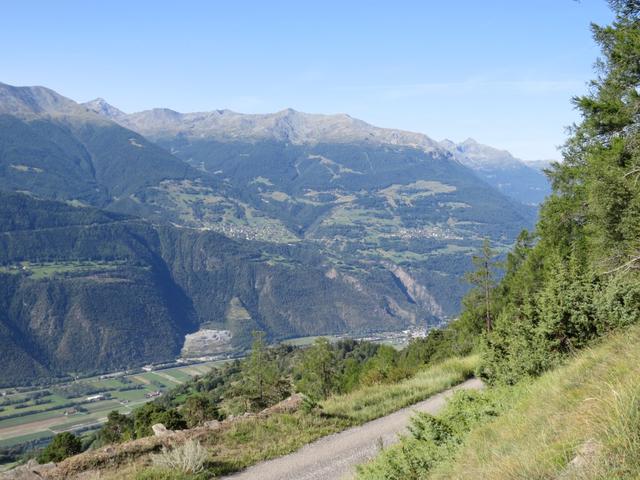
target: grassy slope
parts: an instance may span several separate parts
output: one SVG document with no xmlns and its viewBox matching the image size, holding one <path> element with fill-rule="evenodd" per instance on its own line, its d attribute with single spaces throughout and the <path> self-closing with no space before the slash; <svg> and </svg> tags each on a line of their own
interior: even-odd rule
<svg viewBox="0 0 640 480">
<path fill-rule="evenodd" d="M 424 370 L 412 378 L 393 385 L 378 385 L 364 388 L 347 395 L 335 396 L 322 403 L 322 414 L 310 414 L 300 411 L 293 414 L 285 414 L 275 415 L 266 419 L 240 423 L 214 440 L 215 449 L 213 461 L 229 471 L 241 469 L 261 461 L 290 453 L 319 438 L 391 413 L 453 386 L 470 377 L 477 365 L 477 357 L 468 357 L 462 359 L 454 358 Z"/>
<path fill-rule="evenodd" d="M 627 331 L 613 336 L 592 349 L 582 352 L 565 366 L 544 375 L 531 383 L 521 385 L 500 393 L 512 406 L 505 414 L 472 430 L 452 461 L 441 464 L 429 474 L 420 477 L 440 480 L 451 479 L 533 480 L 538 479 L 640 479 L 640 385 L 637 381 L 640 374 L 640 328 L 635 327 Z M 572 461 L 579 456 L 581 461 Z"/>
<path fill-rule="evenodd" d="M 470 377 L 479 362 L 476 356 L 454 358 L 423 370 L 413 377 L 398 383 L 366 387 L 350 394 L 333 397 L 323 403 L 321 411 L 306 412 L 301 410 L 292 414 L 276 414 L 266 418 L 252 418 L 235 423 L 229 428 L 212 432 L 203 442 L 210 452 L 207 475 L 228 473 L 242 469 L 258 462 L 290 453 L 319 438 L 385 415 L 422 400 L 459 383 Z M 102 472 L 103 478 L 163 478 L 162 473 L 153 469 L 144 469 L 148 462 L 144 460 L 128 466 L 119 465 L 116 471 Z"/>
</svg>

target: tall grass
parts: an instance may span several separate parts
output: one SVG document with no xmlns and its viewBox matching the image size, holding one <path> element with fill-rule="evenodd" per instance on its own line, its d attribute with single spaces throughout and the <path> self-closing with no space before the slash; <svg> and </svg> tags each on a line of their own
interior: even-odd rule
<svg viewBox="0 0 640 480">
<path fill-rule="evenodd" d="M 596 347 L 581 353 L 565 365 L 536 379 L 501 392 L 489 392 L 484 395 L 501 395 L 500 401 L 509 405 L 505 412 L 497 417 L 488 417 L 468 433 L 459 447 L 440 457 L 425 470 L 419 472 L 415 478 L 444 479 L 534 480 L 539 479 L 613 479 L 620 480 L 640 478 L 640 365 L 640 328 L 634 327 L 623 333 L 612 336 Z M 360 475 L 362 479 L 379 478 L 373 475 Z"/>
<path fill-rule="evenodd" d="M 331 416 L 339 416 L 351 419 L 354 423 L 361 423 L 377 418 L 425 399 L 433 394 L 449 388 L 471 377 L 479 362 L 479 357 L 474 355 L 462 358 L 451 358 L 437 365 L 419 372 L 413 377 L 401 382 L 393 384 L 382 384 L 364 387 L 346 395 L 335 396 L 325 401 L 322 405 L 324 412 Z"/>
<path fill-rule="evenodd" d="M 183 444 L 171 449 L 163 448 L 162 453 L 152 455 L 152 463 L 158 468 L 185 474 L 197 474 L 204 471 L 204 467 L 208 457 L 208 452 L 200 443 L 194 440 L 188 440 Z"/>
<path fill-rule="evenodd" d="M 366 387 L 346 395 L 336 395 L 321 403 L 319 409 L 277 414 L 265 418 L 255 417 L 236 422 L 231 427 L 210 433 L 208 437 L 199 439 L 209 452 L 206 474 L 211 476 L 225 474 L 245 468 L 258 462 L 290 453 L 319 438 L 388 414 L 424 399 L 459 383 L 472 376 L 479 360 L 476 356 L 453 358 L 418 372 L 415 376 L 394 384 L 381 384 Z M 141 479 L 164 478 L 155 468 L 142 471 L 138 469 L 132 477 Z M 125 476 L 120 476 L 116 478 L 132 478 Z"/>
</svg>

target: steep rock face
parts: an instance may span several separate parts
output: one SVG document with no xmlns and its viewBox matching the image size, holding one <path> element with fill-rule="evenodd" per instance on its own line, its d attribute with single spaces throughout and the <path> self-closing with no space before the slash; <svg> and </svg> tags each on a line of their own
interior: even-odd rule
<svg viewBox="0 0 640 480">
<path fill-rule="evenodd" d="M 429 312 L 435 317 L 441 318 L 445 315 L 442 307 L 438 303 L 434 297 L 424 286 L 420 284 L 405 271 L 402 267 L 392 264 L 387 263 L 386 265 L 393 274 L 396 279 L 401 283 L 410 299 Z"/>
<path fill-rule="evenodd" d="M 407 324 L 406 319 L 390 314 L 384 308 L 384 295 L 395 297 L 408 308 L 412 308 L 402 298 L 402 292 L 374 273 L 367 273 L 363 282 L 342 275 L 328 276 L 324 267 L 325 259 L 312 250 L 299 246 L 275 247 L 263 243 L 260 254 L 251 249 L 241 248 L 213 233 L 183 232 L 165 228 L 161 233 L 162 253 L 175 281 L 189 296 L 201 322 L 220 328 L 228 328 L 233 332 L 235 344 L 248 341 L 252 329 L 260 329 L 269 333 L 272 338 L 280 338 L 336 332 L 378 330 L 403 327 Z M 274 262 L 269 259 L 276 255 L 290 260 Z"/>
<path fill-rule="evenodd" d="M 15 290 L 10 308 L 11 323 L 31 342 L 33 356 L 53 372 L 68 373 L 72 371 L 100 371 L 125 367 L 143 363 L 151 359 L 156 361 L 172 359 L 181 348 L 184 334 L 195 327 L 194 323 L 185 322 L 180 316 L 190 317 L 190 312 L 168 304 L 162 282 L 153 276 L 123 270 L 117 274 L 94 274 L 63 279 L 51 279 L 47 282 L 24 279 Z"/>
</svg>

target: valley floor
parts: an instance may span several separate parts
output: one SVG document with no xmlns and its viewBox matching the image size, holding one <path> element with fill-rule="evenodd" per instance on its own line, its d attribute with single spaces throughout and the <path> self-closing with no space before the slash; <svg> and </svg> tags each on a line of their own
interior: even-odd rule
<svg viewBox="0 0 640 480">
<path fill-rule="evenodd" d="M 72 382 L 16 393 L 8 393 L 0 398 L 6 405 L 1 407 L 0 420 L 0 448 L 13 446 L 25 442 L 41 440 L 45 441 L 57 433 L 65 431 L 84 431 L 96 428 L 104 422 L 108 413 L 113 410 L 128 414 L 133 408 L 156 398 L 154 392 L 163 392 L 196 376 L 208 372 L 212 366 L 219 365 L 223 360 L 188 365 L 159 370 L 141 372 L 136 374 L 119 376 L 110 375 L 87 378 Z M 87 402 L 85 398 L 96 393 L 105 394 L 94 401 Z M 66 390 L 74 387 L 78 389 L 76 395 L 66 395 Z M 28 399 L 37 394 L 39 403 Z M 83 388 L 93 393 L 82 393 Z"/>
</svg>

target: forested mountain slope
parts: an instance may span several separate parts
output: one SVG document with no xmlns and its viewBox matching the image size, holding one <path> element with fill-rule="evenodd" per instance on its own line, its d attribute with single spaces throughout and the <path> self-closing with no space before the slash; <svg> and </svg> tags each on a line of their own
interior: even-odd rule
<svg viewBox="0 0 640 480">
<path fill-rule="evenodd" d="M 481 355 L 479 373 L 491 386 L 485 394 L 456 397 L 440 417 L 417 416 L 409 436 L 370 465 L 362 468 L 360 479 L 465 479 L 470 478 L 637 479 L 640 473 L 640 444 L 638 440 L 638 342 L 640 315 L 640 128 L 640 5 L 635 0 L 611 0 L 616 19 L 610 26 L 593 26 L 594 36 L 603 52 L 597 64 L 598 74 L 588 94 L 574 99 L 583 119 L 573 129 L 564 149 L 564 162 L 551 167 L 553 193 L 543 204 L 535 233 L 523 232 L 506 260 L 504 277 L 496 284 L 496 264 L 488 245 L 476 259 L 477 270 L 471 277 L 477 287 L 467 296 L 461 317 L 446 329 L 428 336 L 427 341 L 446 348 L 475 338 Z"/>
<path fill-rule="evenodd" d="M 214 232 L 155 225 L 140 219 L 57 202 L 36 200 L 22 194 L 0 194 L 0 330 L 0 359 L 4 367 L 0 375 L 0 384 L 21 383 L 51 376 L 102 371 L 173 359 L 180 353 L 185 335 L 201 327 L 229 330 L 233 336 L 227 350 L 246 346 L 252 330 L 264 330 L 272 340 L 294 336 L 404 328 L 425 318 L 418 305 L 387 269 L 358 270 L 348 274 L 338 273 L 324 258 L 311 248 L 231 240 Z"/>
<path fill-rule="evenodd" d="M 602 48 L 602 58 L 598 64 L 599 74 L 588 95 L 576 98 L 575 103 L 582 115 L 582 122 L 573 128 L 572 135 L 564 147 L 564 162 L 554 165 L 551 175 L 553 193 L 542 206 L 535 235 L 522 235 L 509 258 L 504 279 L 494 291 L 490 314 L 495 319 L 494 328 L 487 337 L 487 359 L 485 372 L 488 377 L 503 382 L 514 382 L 552 367 L 563 357 L 610 330 L 637 322 L 640 318 L 640 280 L 637 275 L 640 264 L 640 156 L 639 127 L 640 99 L 638 92 L 640 82 L 640 9 L 635 2 L 617 1 L 611 3 L 618 17 L 610 27 L 594 26 L 594 36 Z"/>
<path fill-rule="evenodd" d="M 7 376 L 15 379 L 21 364 L 29 365 L 23 378 L 61 373 L 71 364 L 83 373 L 171 358 L 179 352 L 185 335 L 203 326 L 232 331 L 234 347 L 246 345 L 251 329 L 265 330 L 271 339 L 295 336 L 396 329 L 440 323 L 457 314 L 466 287 L 459 277 L 470 267 L 470 255 L 486 236 L 499 248 L 510 246 L 521 227 L 531 224 L 533 211 L 503 196 L 425 135 L 377 128 L 347 116 L 308 115 L 289 110 L 272 115 L 246 116 L 227 111 L 184 115 L 162 109 L 129 116 L 99 100 L 83 106 L 44 87 L 14 87 L 0 83 L 0 190 L 32 196 L 6 195 L 0 210 L 3 227 L 3 321 Z M 33 198 L 58 200 L 64 203 L 37 202 Z M 86 348 L 72 349 L 82 337 Z M 97 207 L 102 210 L 73 208 L 68 205 Z"/>
</svg>

